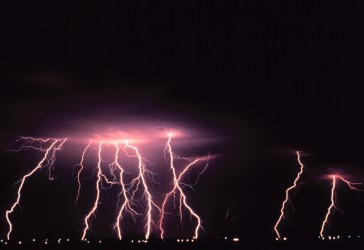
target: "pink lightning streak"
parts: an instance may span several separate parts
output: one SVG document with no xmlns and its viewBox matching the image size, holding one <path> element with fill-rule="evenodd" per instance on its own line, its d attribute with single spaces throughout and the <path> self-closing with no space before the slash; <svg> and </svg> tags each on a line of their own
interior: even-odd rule
<svg viewBox="0 0 364 250">
<path fill-rule="evenodd" d="M 300 166 L 300 170 L 297 175 L 293 183 L 285 192 L 285 199 L 282 204 L 280 211 L 280 215 L 274 227 L 274 230 L 276 234 L 278 239 L 282 238 L 278 230 L 278 227 L 281 222 L 285 217 L 284 211 L 285 211 L 286 204 L 290 201 L 289 196 L 290 191 L 297 187 L 297 183 L 301 176 L 303 172 L 304 168 L 304 166 L 300 160 L 300 155 L 299 151 L 296 151 L 297 156 L 297 160 Z"/>
<path fill-rule="evenodd" d="M 80 178 L 81 173 L 84 168 L 84 161 L 86 152 L 91 145 L 92 143 L 92 139 L 87 146 L 85 148 L 82 154 L 80 164 L 79 162 L 80 168 L 77 175 L 78 186 L 78 190 L 75 202 L 77 204 L 78 199 L 79 199 L 81 187 L 81 183 Z"/>
<path fill-rule="evenodd" d="M 180 181 L 184 174 L 194 165 L 200 160 L 198 158 L 186 166 L 177 177 L 176 170 L 174 164 L 174 160 L 176 157 L 172 151 L 171 142 L 172 136 L 170 133 L 166 146 L 165 150 L 169 153 L 170 170 L 172 171 L 173 179 L 173 187 L 171 191 L 167 193 L 163 201 L 161 209 L 161 214 L 159 223 L 159 227 L 161 232 L 160 236 L 163 240 L 164 234 L 163 224 L 165 216 L 165 208 L 168 201 L 171 196 L 176 194 L 177 190 L 180 195 L 180 204 L 179 209 L 180 223 L 182 223 L 182 217 L 183 215 L 182 206 L 185 206 L 193 217 L 196 219 L 197 223 L 194 233 L 194 238 L 197 239 L 199 234 L 199 230 L 203 228 L 201 224 L 201 220 L 195 211 L 191 208 L 187 202 L 187 199 L 180 185 Z M 202 172 L 204 172 L 207 166 L 206 166 Z"/>
<path fill-rule="evenodd" d="M 36 172 L 43 167 L 45 162 L 47 161 L 46 165 L 45 166 L 51 168 L 55 161 L 55 153 L 60 150 L 67 139 L 59 140 L 61 139 L 55 139 L 49 147 L 45 150 L 45 154 L 41 160 L 34 169 L 22 177 L 17 193 L 17 198 L 9 210 L 6 211 L 6 219 L 9 226 L 9 230 L 7 234 L 7 239 L 10 240 L 10 236 L 13 229 L 13 226 L 9 217 L 14 211 L 15 208 L 19 205 L 21 197 L 21 193 L 24 186 L 25 181 L 30 177 Z M 30 139 L 33 141 L 43 142 L 47 142 L 51 139 L 44 139 L 26 138 L 22 138 L 25 139 Z M 43 151 L 43 148 L 38 148 L 31 146 L 26 146 L 22 145 L 21 149 L 27 148 L 31 148 Z M 58 147 L 57 143 L 59 143 Z"/>
<path fill-rule="evenodd" d="M 86 236 L 86 234 L 90 227 L 89 221 L 91 216 L 96 212 L 99 203 L 100 193 L 100 188 L 102 177 L 101 163 L 102 159 L 101 156 L 102 146 L 103 142 L 100 142 L 99 146 L 98 155 L 98 162 L 97 167 L 98 171 L 97 173 L 96 192 L 96 198 L 93 206 L 91 210 L 86 216 L 84 219 L 84 222 L 85 226 L 83 232 L 82 238 L 80 239 L 84 240 Z"/>
<path fill-rule="evenodd" d="M 330 216 L 333 209 L 339 210 L 338 209 L 335 202 L 336 184 L 336 180 L 337 178 L 341 179 L 344 183 L 346 183 L 351 190 L 362 191 L 364 191 L 364 190 L 357 188 L 353 185 L 361 185 L 361 183 L 353 183 L 347 180 L 341 176 L 335 175 L 333 175 L 331 176 L 332 180 L 332 185 L 330 199 L 330 205 L 327 210 L 327 212 L 321 226 L 320 235 L 321 239 L 323 240 L 325 239 L 324 234 L 325 226 L 329 224 L 328 221 L 329 216 Z"/>
<path fill-rule="evenodd" d="M 164 196 L 162 208 L 155 201 L 151 191 L 150 185 L 156 183 L 153 177 L 154 173 L 148 168 L 149 161 L 143 158 L 138 147 L 130 144 L 126 141 L 121 139 L 115 140 L 104 139 L 98 140 L 97 161 L 95 169 L 95 182 L 96 196 L 91 208 L 82 220 L 84 225 L 81 239 L 85 240 L 86 236 L 91 230 L 92 224 L 92 220 L 97 213 L 102 193 L 101 190 L 116 185 L 120 188 L 116 201 L 117 213 L 113 227 L 119 239 L 123 238 L 122 222 L 125 216 L 130 215 L 135 222 L 137 216 L 142 216 L 145 220 L 144 228 L 145 232 L 145 239 L 149 239 L 151 233 L 154 228 L 160 230 L 162 239 L 164 235 L 163 225 L 166 221 L 165 214 L 165 209 L 167 204 L 171 197 L 176 198 L 177 192 L 179 196 L 179 209 L 180 223 L 182 223 L 183 207 L 189 211 L 191 220 L 195 218 L 197 222 L 193 237 L 197 239 L 199 231 L 202 227 L 200 218 L 187 202 L 187 197 L 182 188 L 186 186 L 192 188 L 198 181 L 200 177 L 208 167 L 209 155 L 207 158 L 207 163 L 203 169 L 199 173 L 195 182 L 191 184 L 184 183 L 181 181 L 187 172 L 200 161 L 205 161 L 203 158 L 192 160 L 175 155 L 172 151 L 171 143 L 172 135 L 170 135 L 164 150 L 166 156 L 168 152 L 170 169 L 173 176 L 173 186 L 171 191 Z M 6 219 L 9 225 L 9 230 L 7 235 L 8 241 L 13 230 L 13 225 L 9 217 L 20 203 L 21 195 L 26 180 L 39 170 L 45 168 L 49 179 L 53 180 L 52 173 L 56 159 L 56 152 L 62 149 L 63 144 L 70 139 L 35 138 L 31 137 L 22 137 L 14 142 L 17 143 L 22 142 L 17 149 L 9 151 L 34 150 L 41 152 L 44 156 L 34 169 L 22 177 L 17 193 L 17 199 L 8 211 L 6 211 Z M 77 173 L 77 182 L 78 186 L 75 202 L 77 204 L 81 194 L 81 177 L 83 172 L 87 166 L 86 161 L 87 156 L 95 142 L 88 139 L 88 143 L 84 146 L 79 163 L 74 166 L 79 166 Z M 136 159 L 137 167 L 134 168 L 136 175 L 129 179 L 125 170 L 120 162 L 120 155 Z M 107 168 L 104 168 L 103 159 L 104 151 L 109 151 L 106 146 L 113 145 L 113 158 Z M 173 162 L 176 160 L 185 160 L 189 163 L 182 169 L 177 172 Z M 144 212 L 139 212 L 141 203 L 146 206 L 141 210 Z M 102 186 L 107 183 L 106 187 Z"/>
<path fill-rule="evenodd" d="M 123 201 L 118 213 L 114 228 L 117 232 L 119 240 L 123 239 L 122 238 L 122 235 L 120 223 L 124 212 L 129 212 L 133 217 L 138 214 L 131 206 L 131 202 L 128 197 L 126 185 L 123 177 L 124 171 L 120 164 L 119 163 L 119 156 L 120 147 L 115 143 L 114 142 L 115 147 L 116 147 L 114 164 L 115 164 L 120 171 L 119 177 L 120 181 L 121 191 L 119 195 L 120 196 L 121 194 L 124 200 L 125 201 Z"/>
<path fill-rule="evenodd" d="M 325 226 L 328 222 L 328 218 L 331 213 L 331 211 L 334 207 L 336 210 L 335 203 L 335 197 L 336 181 L 336 177 L 334 174 L 332 177 L 332 182 L 331 195 L 330 202 L 331 200 L 330 206 L 329 206 L 323 222 L 322 223 L 321 229 L 320 232 L 321 239 L 323 239 L 324 241 L 325 238 L 323 234 L 325 227 Z"/>
<path fill-rule="evenodd" d="M 137 157 L 138 161 L 138 167 L 139 173 L 137 177 L 132 180 L 131 186 L 134 186 L 136 182 L 136 189 L 134 190 L 137 190 L 141 182 L 143 186 L 144 192 L 143 191 L 143 196 L 145 196 L 147 200 L 147 211 L 145 239 L 149 239 L 150 234 L 151 230 L 151 224 L 155 222 L 152 221 L 152 206 L 156 207 L 159 211 L 161 209 L 154 203 L 148 186 L 145 179 L 145 174 L 147 171 L 141 155 L 137 147 L 129 145 L 127 141 L 125 144 L 126 148 L 129 148 L 135 151 L 135 157 Z M 132 197 L 134 197 L 135 192 L 134 191 Z"/>
</svg>

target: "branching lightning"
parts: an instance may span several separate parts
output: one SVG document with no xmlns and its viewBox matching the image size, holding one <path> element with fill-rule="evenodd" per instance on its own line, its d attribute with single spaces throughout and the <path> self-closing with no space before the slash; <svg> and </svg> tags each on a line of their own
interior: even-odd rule
<svg viewBox="0 0 364 250">
<path fill-rule="evenodd" d="M 98 155 L 98 160 L 97 169 L 98 169 L 97 173 L 96 192 L 96 197 L 95 201 L 91 210 L 87 215 L 84 220 L 85 228 L 84 226 L 83 234 L 81 239 L 84 240 L 86 236 L 86 234 L 90 227 L 90 218 L 96 211 L 99 204 L 100 195 L 100 191 L 102 178 L 101 161 L 102 161 L 101 155 L 102 147 L 103 142 L 100 142 L 99 146 Z"/>
<path fill-rule="evenodd" d="M 98 145 L 97 156 L 97 161 L 94 165 L 96 176 L 92 175 L 95 180 L 95 198 L 90 209 L 83 219 L 83 227 L 81 240 L 85 240 L 87 235 L 92 230 L 92 219 L 96 217 L 98 211 L 103 190 L 115 185 L 120 189 L 115 202 L 117 209 L 113 227 L 118 239 L 122 239 L 124 234 L 122 224 L 124 219 L 128 214 L 135 223 L 138 217 L 143 218 L 144 232 L 144 238 L 148 240 L 152 232 L 155 229 L 161 232 L 161 238 L 165 237 L 163 226 L 166 221 L 166 206 L 171 196 L 175 197 L 179 193 L 179 210 L 180 222 L 182 224 L 183 208 L 186 208 L 191 216 L 196 220 L 196 226 L 194 232 L 194 238 L 198 237 L 199 231 L 202 227 L 200 217 L 191 207 L 187 201 L 187 197 L 183 190 L 183 187 L 193 187 L 209 165 L 207 163 L 197 176 L 197 181 L 192 184 L 188 184 L 181 181 L 186 172 L 200 161 L 206 161 L 203 159 L 196 159 L 192 161 L 187 158 L 182 158 L 174 154 L 172 151 L 171 143 L 172 135 L 169 135 L 165 151 L 169 157 L 169 167 L 172 172 L 173 180 L 173 185 L 171 190 L 167 194 L 163 195 L 163 200 L 162 204 L 158 204 L 156 195 L 151 192 L 151 187 L 155 182 L 153 177 L 155 174 L 149 168 L 149 161 L 144 158 L 140 152 L 139 148 L 125 140 L 89 140 L 82 152 L 79 163 L 74 166 L 79 166 L 76 177 L 77 181 L 77 191 L 75 201 L 76 206 L 79 201 L 81 194 L 82 173 L 89 167 L 90 162 L 86 160 L 88 154 L 93 151 L 92 146 Z M 32 150 L 36 150 L 43 153 L 43 157 L 39 162 L 34 169 L 22 177 L 17 192 L 17 198 L 5 215 L 9 228 L 7 235 L 8 241 L 13 230 L 13 224 L 11 223 L 10 216 L 14 211 L 20 202 L 22 190 L 27 179 L 40 169 L 46 168 L 49 180 L 53 180 L 52 173 L 56 159 L 56 152 L 60 151 L 65 142 L 71 139 L 60 139 L 44 138 L 22 137 L 14 143 L 22 143 L 17 149 L 10 151 Z M 135 159 L 136 164 L 133 171 L 129 172 L 125 171 L 121 157 L 126 158 L 130 158 Z M 173 162 L 177 159 L 189 160 L 188 163 L 178 174 Z M 106 154 L 112 152 L 112 159 L 108 166 L 104 166 L 106 161 Z M 112 146 L 111 152 L 108 146 Z"/>
<path fill-rule="evenodd" d="M 45 150 L 44 156 L 41 160 L 33 170 L 24 175 L 20 181 L 20 184 L 17 191 L 17 196 L 16 200 L 13 204 L 10 209 L 6 211 L 6 218 L 9 228 L 7 235 L 7 239 L 9 240 L 13 227 L 9 216 L 13 213 L 15 208 L 19 205 L 21 197 L 21 193 L 25 183 L 25 181 L 40 169 L 45 167 L 52 168 L 55 161 L 55 156 L 56 152 L 60 150 L 67 139 L 54 139 L 50 146 L 46 149 L 43 149 L 42 146 L 38 147 L 34 146 L 32 143 L 36 142 L 41 143 L 45 143 L 52 140 L 50 139 L 45 139 L 27 138 L 23 137 L 22 140 L 27 140 L 20 148 L 20 150 L 25 149 L 29 149 L 29 148 L 38 150 L 42 152 Z M 50 169 L 49 172 L 50 174 Z"/>
<path fill-rule="evenodd" d="M 112 226 L 118 239 L 122 240 L 125 234 L 123 224 L 128 215 L 136 223 L 138 218 L 142 218 L 144 238 L 148 240 L 155 229 L 160 234 L 160 238 L 165 239 L 166 231 L 164 227 L 171 209 L 179 216 L 179 225 L 183 225 L 184 217 L 187 213 L 193 226 L 193 238 L 197 239 L 203 229 L 201 217 L 192 207 L 185 191 L 185 187 L 192 188 L 196 185 L 200 177 L 207 169 L 209 162 L 209 157 L 192 159 L 178 156 L 172 149 L 172 134 L 169 134 L 164 149 L 165 160 L 169 170 L 170 184 L 167 191 L 161 195 L 155 192 L 152 185 L 156 184 L 151 166 L 153 166 L 141 153 L 140 146 L 125 140 L 88 140 L 84 147 L 80 157 L 79 163 L 74 166 L 79 166 L 77 174 L 77 192 L 75 201 L 77 205 L 81 196 L 81 178 L 86 168 L 93 165 L 93 175 L 95 195 L 91 208 L 82 220 L 84 225 L 81 239 L 85 240 L 87 234 L 92 230 L 92 221 L 97 215 L 103 190 L 117 185 L 119 191 L 117 195 L 115 218 Z M 36 150 L 43 156 L 35 167 L 23 176 L 17 183 L 16 199 L 5 213 L 5 217 L 8 227 L 6 237 L 9 241 L 14 228 L 11 218 L 16 210 L 20 205 L 22 194 L 28 180 L 34 175 L 44 169 L 50 181 L 54 180 L 53 173 L 56 161 L 56 156 L 69 138 L 60 139 L 46 138 L 21 137 L 14 142 L 19 147 L 8 151 L 26 151 Z M 335 210 L 340 211 L 336 201 L 336 195 L 337 183 L 341 181 L 347 185 L 351 190 L 364 192 L 361 188 L 362 183 L 356 182 L 351 182 L 342 176 L 334 174 L 330 176 L 331 182 L 330 203 L 320 229 L 320 238 L 324 240 L 330 217 Z M 278 241 L 282 238 L 279 228 L 280 224 L 286 219 L 287 206 L 291 201 L 291 192 L 298 187 L 300 180 L 305 168 L 302 162 L 300 152 L 296 151 L 297 159 L 300 168 L 292 184 L 285 190 L 285 198 L 282 203 L 279 217 L 274 226 L 274 231 Z M 184 180 L 187 173 L 193 168 L 199 166 L 201 162 L 207 162 L 197 175 L 195 182 L 185 183 Z M 96 145 L 98 149 L 95 163 L 91 164 L 87 157 Z M 227 219 L 235 204 L 227 210 L 225 219 Z M 131 171 L 126 171 L 125 164 L 133 166 Z M 169 208 L 170 202 L 173 207 Z M 123 159 L 133 159 L 128 161 Z"/>
<path fill-rule="evenodd" d="M 281 239 L 281 236 L 278 230 L 278 227 L 281 222 L 285 217 L 285 211 L 286 205 L 289 201 L 290 203 L 289 195 L 290 191 L 297 187 L 297 183 L 299 180 L 302 174 L 304 169 L 304 165 L 302 163 L 300 159 L 300 155 L 299 151 L 296 152 L 297 156 L 297 160 L 300 166 L 300 170 L 297 175 L 293 183 L 285 192 L 285 199 L 282 204 L 280 212 L 280 215 L 274 227 L 274 230 L 276 234 L 278 239 Z"/>
<path fill-rule="evenodd" d="M 80 182 L 81 173 L 84 168 L 84 163 L 86 151 L 88 150 L 92 143 L 92 139 L 87 146 L 85 148 L 82 154 L 80 163 L 79 164 L 80 168 L 77 174 L 78 188 L 78 190 L 75 202 L 77 204 L 78 199 L 79 199 L 81 187 L 81 180 Z"/>
<path fill-rule="evenodd" d="M 189 211 L 190 215 L 194 217 L 196 221 L 196 225 L 194 234 L 194 238 L 197 239 L 199 235 L 199 230 L 203 228 L 201 224 L 201 219 L 198 215 L 190 206 L 187 201 L 186 195 L 181 187 L 181 179 L 186 172 L 201 159 L 197 159 L 191 162 L 181 171 L 179 175 L 177 175 L 176 170 L 174 163 L 175 158 L 181 158 L 174 154 L 172 150 L 171 143 L 172 135 L 169 135 L 169 138 L 165 150 L 169 154 L 170 170 L 172 171 L 173 181 L 173 187 L 170 192 L 166 194 L 162 204 L 161 211 L 159 226 L 161 232 L 160 236 L 163 240 L 164 236 L 163 224 L 165 217 L 165 213 L 166 205 L 169 199 L 172 195 L 175 196 L 178 192 L 180 196 L 179 205 L 179 209 L 180 223 L 182 223 L 183 214 L 182 210 L 183 206 Z M 207 168 L 207 163 L 206 165 L 202 172 Z"/>
<path fill-rule="evenodd" d="M 338 210 L 336 203 L 336 197 L 335 199 L 336 193 L 336 186 L 337 178 L 342 180 L 343 182 L 347 184 L 348 187 L 352 190 L 360 191 L 364 191 L 364 190 L 360 189 L 355 187 L 355 185 L 361 185 L 361 183 L 353 183 L 347 180 L 341 176 L 337 175 L 333 175 L 331 176 L 332 182 L 331 192 L 330 199 L 330 205 L 327 210 L 327 212 L 321 226 L 320 235 L 321 239 L 323 240 L 325 239 L 324 232 L 326 225 L 329 225 L 328 220 L 333 210 Z"/>
<path fill-rule="evenodd" d="M 130 213 L 134 220 L 135 220 L 135 215 L 140 215 L 137 211 L 132 208 L 132 202 L 128 197 L 127 189 L 126 184 L 125 185 L 123 174 L 124 176 L 124 171 L 120 164 L 119 163 L 119 152 L 120 148 L 118 144 L 114 143 L 116 150 L 114 163 L 120 171 L 119 175 L 120 181 L 121 191 L 118 197 L 122 196 L 124 200 L 119 210 L 117 218 L 114 226 L 114 230 L 116 230 L 120 241 L 122 237 L 121 225 L 120 224 L 124 213 L 126 212 Z"/>
<path fill-rule="evenodd" d="M 127 141 L 126 144 L 126 149 L 129 148 L 135 151 L 135 153 L 134 157 L 137 157 L 138 161 L 138 167 L 139 173 L 137 177 L 133 179 L 131 183 L 131 187 L 132 187 L 136 186 L 136 190 L 137 190 L 141 182 L 144 190 L 143 195 L 146 198 L 147 202 L 147 216 L 145 238 L 148 239 L 150 235 L 151 229 L 151 224 L 154 223 L 152 219 L 152 208 L 154 207 L 160 210 L 159 206 L 157 206 L 154 202 L 145 178 L 145 175 L 148 171 L 145 165 L 141 155 L 137 147 L 129 145 Z M 134 191 L 132 197 L 134 197 L 135 192 Z"/>
</svg>

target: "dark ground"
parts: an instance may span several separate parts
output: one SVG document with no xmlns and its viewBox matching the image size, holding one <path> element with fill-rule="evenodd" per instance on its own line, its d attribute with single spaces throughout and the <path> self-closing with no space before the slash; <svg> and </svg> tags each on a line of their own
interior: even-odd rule
<svg viewBox="0 0 364 250">
<path fill-rule="evenodd" d="M 123 249 L 138 250 L 161 249 L 192 250 L 199 249 L 234 250 L 243 249 L 247 250 L 262 249 L 286 250 L 291 249 L 319 249 L 324 250 L 329 249 L 334 250 L 338 249 L 342 250 L 359 249 L 363 246 L 363 241 L 359 239 L 346 240 L 326 241 L 316 240 L 306 241 L 302 240 L 298 241 L 274 242 L 268 240 L 256 239 L 239 240 L 241 242 L 234 242 L 230 239 L 226 240 L 222 239 L 218 240 L 210 239 L 200 239 L 193 243 L 189 242 L 177 243 L 176 239 L 163 241 L 157 240 L 151 240 L 147 243 L 139 243 L 121 242 L 113 240 L 107 241 L 102 241 L 102 243 L 98 243 L 98 241 L 87 243 L 86 242 L 68 243 L 57 244 L 56 241 L 51 242 L 46 245 L 39 243 L 24 242 L 20 245 L 13 243 L 4 247 L 4 249 L 55 249 L 77 249 L 94 250 Z"/>
</svg>

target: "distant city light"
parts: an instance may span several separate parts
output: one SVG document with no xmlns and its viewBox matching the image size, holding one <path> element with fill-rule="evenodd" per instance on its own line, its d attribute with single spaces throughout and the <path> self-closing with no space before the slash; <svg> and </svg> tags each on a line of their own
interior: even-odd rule
<svg viewBox="0 0 364 250">
<path fill-rule="evenodd" d="M 235 242 L 239 242 L 239 238 L 233 238 L 234 243 Z"/>
<path fill-rule="evenodd" d="M 283 237 L 283 240 L 286 241 L 288 239 L 285 237 Z"/>
</svg>

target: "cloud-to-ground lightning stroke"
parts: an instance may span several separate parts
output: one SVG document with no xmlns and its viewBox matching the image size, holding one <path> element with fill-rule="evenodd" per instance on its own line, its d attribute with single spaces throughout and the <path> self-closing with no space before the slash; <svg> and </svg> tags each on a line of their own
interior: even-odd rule
<svg viewBox="0 0 364 250">
<path fill-rule="evenodd" d="M 84 219 L 84 226 L 83 234 L 81 239 L 84 240 L 87 232 L 90 228 L 90 219 L 92 215 L 94 215 L 97 210 L 100 197 L 102 181 L 105 180 L 106 184 L 116 185 L 114 184 L 120 185 L 121 189 L 120 196 L 124 199 L 119 210 L 114 227 L 119 239 L 122 239 L 121 227 L 120 223 L 123 215 L 123 213 L 128 213 L 135 219 L 135 215 L 140 215 L 132 206 L 135 194 L 140 190 L 142 190 L 144 196 L 146 200 L 147 206 L 145 230 L 145 238 L 148 239 L 151 232 L 151 225 L 155 224 L 152 218 L 152 211 L 153 207 L 160 211 L 159 207 L 153 200 L 153 198 L 146 180 L 146 176 L 149 172 L 137 147 L 131 145 L 126 142 L 121 146 L 114 142 L 111 143 L 107 142 L 101 142 L 99 145 L 98 157 L 96 191 L 96 199 L 91 210 Z M 112 144 L 115 146 L 116 150 L 114 157 L 114 161 L 108 166 L 115 166 L 119 171 L 119 182 L 108 180 L 106 176 L 102 172 L 101 164 L 102 160 L 101 153 L 103 144 Z M 124 182 L 124 178 L 123 177 L 124 171 L 119 162 L 119 152 L 121 147 L 128 158 L 129 157 L 133 157 L 137 158 L 138 163 L 138 175 L 129 183 Z M 128 149 L 134 152 L 133 154 L 129 154 Z"/>
<path fill-rule="evenodd" d="M 145 174 L 148 172 L 146 168 L 145 164 L 139 151 L 137 147 L 129 145 L 127 141 L 125 144 L 126 148 L 125 149 L 126 151 L 128 148 L 133 149 L 135 153 L 134 158 L 135 156 L 138 160 L 138 170 L 139 172 L 137 177 L 133 179 L 131 183 L 131 187 L 135 186 L 137 191 L 140 184 L 141 183 L 142 183 L 143 189 L 143 195 L 147 200 L 147 207 L 146 226 L 145 238 L 148 240 L 151 232 L 151 224 L 155 222 L 152 219 L 152 211 L 153 207 L 157 208 L 160 212 L 160 210 L 159 206 L 154 203 L 156 202 L 154 202 L 145 178 Z M 134 197 L 135 192 L 133 192 L 132 197 Z M 126 154 L 129 156 L 131 155 Z"/>
<path fill-rule="evenodd" d="M 9 210 L 6 211 L 6 218 L 9 228 L 7 235 L 7 239 L 9 240 L 13 227 L 9 216 L 13 213 L 15 208 L 19 205 L 21 197 L 21 193 L 24 186 L 26 180 L 41 168 L 46 167 L 51 168 L 55 161 L 55 153 L 60 150 L 67 139 L 54 139 L 50 146 L 46 149 L 39 147 L 34 146 L 28 143 L 27 142 L 20 147 L 20 149 L 26 149 L 31 148 L 42 151 L 46 150 L 43 157 L 39 162 L 33 170 L 24 175 L 20 181 L 20 184 L 17 191 L 17 198 Z M 46 143 L 52 139 L 47 139 L 25 138 L 24 136 L 23 140 L 29 140 L 32 142 Z"/>
<path fill-rule="evenodd" d="M 121 191 L 119 195 L 119 199 L 121 195 L 123 199 L 124 199 L 121 206 L 120 207 L 116 221 L 114 226 L 114 230 L 116 230 L 118 235 L 119 240 L 123 239 L 122 238 L 121 224 L 120 226 L 120 224 L 124 213 L 126 212 L 130 213 L 133 217 L 133 219 L 135 215 L 140 215 L 132 208 L 131 204 L 132 202 L 128 197 L 127 189 L 126 184 L 124 181 L 124 171 L 122 167 L 119 163 L 119 154 L 120 148 L 117 143 L 114 143 L 116 149 L 115 156 L 113 164 L 115 164 L 119 170 L 120 171 L 119 176 Z"/>
<path fill-rule="evenodd" d="M 92 208 L 85 218 L 84 221 L 85 226 L 83 231 L 82 238 L 80 239 L 84 240 L 86 236 L 86 234 L 90 227 L 90 217 L 96 212 L 99 202 L 100 196 L 100 192 L 102 177 L 101 163 L 102 159 L 101 157 L 102 147 L 103 142 L 100 142 L 99 145 L 98 156 L 98 160 L 97 169 L 98 169 L 97 173 L 96 192 L 96 198 Z"/>
<path fill-rule="evenodd" d="M 92 150 L 91 146 L 98 145 L 97 155 L 97 159 L 94 165 L 96 175 L 95 178 L 95 198 L 89 211 L 82 220 L 84 226 L 82 232 L 81 240 L 85 240 L 87 234 L 91 231 L 92 223 L 92 219 L 96 216 L 102 193 L 102 189 L 109 188 L 114 185 L 118 186 L 120 190 L 115 203 L 117 208 L 116 217 L 113 226 L 118 239 L 122 239 L 124 233 L 122 227 L 122 222 L 125 216 L 130 215 L 135 222 L 137 217 L 142 217 L 144 225 L 144 238 L 148 240 L 153 229 L 160 230 L 162 239 L 164 236 L 163 224 L 165 221 L 165 208 L 168 201 L 171 196 L 175 198 L 176 194 L 179 193 L 179 200 L 180 204 L 179 209 L 180 221 L 182 224 L 182 218 L 183 206 L 189 211 L 191 218 L 194 217 L 197 222 L 193 237 L 197 239 L 199 231 L 202 227 L 200 218 L 187 202 L 187 197 L 182 188 L 187 186 L 192 188 L 206 169 L 209 161 L 208 157 L 204 168 L 199 173 L 195 183 L 189 184 L 181 182 L 186 172 L 200 161 L 206 161 L 202 158 L 193 160 L 179 157 L 172 152 L 171 141 L 172 137 L 170 134 L 167 144 L 164 149 L 164 153 L 169 155 L 169 167 L 172 172 L 173 178 L 173 186 L 171 191 L 164 196 L 163 204 L 159 205 L 155 200 L 158 200 L 157 195 L 153 194 L 150 187 L 155 182 L 153 177 L 155 174 L 150 170 L 148 166 L 150 162 L 144 158 L 140 152 L 139 147 L 130 143 L 122 138 L 116 138 L 117 140 L 104 139 L 100 140 L 93 139 L 88 141 L 82 152 L 79 163 L 74 166 L 79 166 L 76 178 L 78 186 L 75 202 L 77 204 L 81 194 L 81 177 L 82 173 L 89 164 L 85 164 L 87 155 Z M 56 159 L 56 152 L 61 150 L 66 141 L 73 139 L 62 139 L 23 137 L 15 141 L 15 143 L 23 143 L 16 149 L 10 151 L 32 150 L 34 149 L 44 154 L 43 158 L 32 171 L 22 177 L 17 193 L 17 199 L 6 213 L 6 219 L 9 225 L 9 230 L 7 234 L 8 241 L 13 228 L 10 217 L 20 202 L 22 190 L 27 179 L 40 169 L 46 168 L 50 180 L 53 180 L 52 173 Z M 136 164 L 132 173 L 125 172 L 121 155 L 125 158 L 132 158 L 136 159 Z M 187 160 L 188 164 L 177 174 L 173 161 L 178 159 Z M 109 151 L 112 145 L 113 158 L 106 169 L 104 165 L 105 160 L 103 159 L 104 151 Z M 132 177 L 127 175 L 135 175 Z M 107 178 L 111 175 L 111 179 Z"/>
<path fill-rule="evenodd" d="M 337 178 L 341 180 L 348 185 L 348 187 L 352 190 L 360 191 L 364 191 L 364 190 L 360 189 L 355 187 L 355 185 L 361 185 L 361 183 L 353 183 L 347 180 L 341 176 L 337 175 L 333 175 L 331 176 L 332 182 L 330 200 L 330 206 L 328 207 L 327 212 L 321 226 L 320 235 L 321 239 L 323 240 L 325 239 L 324 235 L 324 231 L 327 224 L 328 226 L 328 222 L 329 216 L 330 216 L 333 209 L 339 210 L 338 209 L 335 202 L 336 185 L 337 179 Z"/>
<path fill-rule="evenodd" d="M 280 211 L 280 215 L 274 227 L 274 230 L 278 239 L 282 238 L 278 230 L 278 227 L 281 222 L 285 217 L 285 210 L 286 204 L 290 201 L 289 196 L 290 191 L 297 187 L 297 183 L 299 180 L 302 174 L 304 169 L 304 165 L 302 163 L 300 159 L 300 155 L 299 151 L 296 152 L 297 156 L 297 160 L 300 166 L 300 170 L 297 175 L 293 183 L 290 187 L 286 189 L 285 194 L 285 199 L 282 204 Z"/>
<path fill-rule="evenodd" d="M 321 226 L 320 235 L 321 239 L 325 239 L 324 235 L 323 234 L 325 227 L 325 226 L 328 222 L 328 218 L 331 213 L 331 211 L 333 208 L 337 208 L 335 206 L 335 198 L 336 180 L 336 176 L 334 175 L 330 177 L 332 177 L 332 185 L 330 199 L 330 206 L 328 207 L 327 212 Z"/>
<path fill-rule="evenodd" d="M 190 215 L 194 217 L 197 221 L 196 226 L 194 232 L 194 238 L 197 239 L 199 235 L 199 230 L 203 228 L 201 224 L 201 219 L 198 215 L 190 206 L 187 201 L 186 195 L 181 187 L 181 179 L 188 170 L 197 163 L 201 159 L 197 159 L 191 162 L 181 171 L 179 175 L 177 175 L 176 170 L 174 163 L 175 158 L 180 158 L 174 154 L 172 150 L 171 143 L 172 136 L 170 133 L 166 146 L 165 150 L 169 156 L 170 170 L 172 171 L 173 181 L 173 187 L 171 191 L 166 194 L 162 204 L 161 211 L 159 226 L 161 232 L 160 236 L 163 240 L 164 236 L 163 224 L 165 217 L 165 208 L 168 201 L 171 196 L 175 196 L 177 191 L 180 196 L 179 204 L 179 209 L 180 223 L 182 223 L 182 218 L 183 214 L 182 207 L 183 205 L 189 211 Z M 206 165 L 202 172 L 207 168 L 207 163 Z"/>
<path fill-rule="evenodd" d="M 78 199 L 79 199 L 81 187 L 81 183 L 80 179 L 81 173 L 84 168 L 84 163 L 85 155 L 87 151 L 91 145 L 92 144 L 92 140 L 91 140 L 88 145 L 87 145 L 83 151 L 81 158 L 81 160 L 79 164 L 77 164 L 81 167 L 80 168 L 77 174 L 78 188 L 77 197 L 76 195 L 75 203 L 77 204 Z"/>
</svg>

